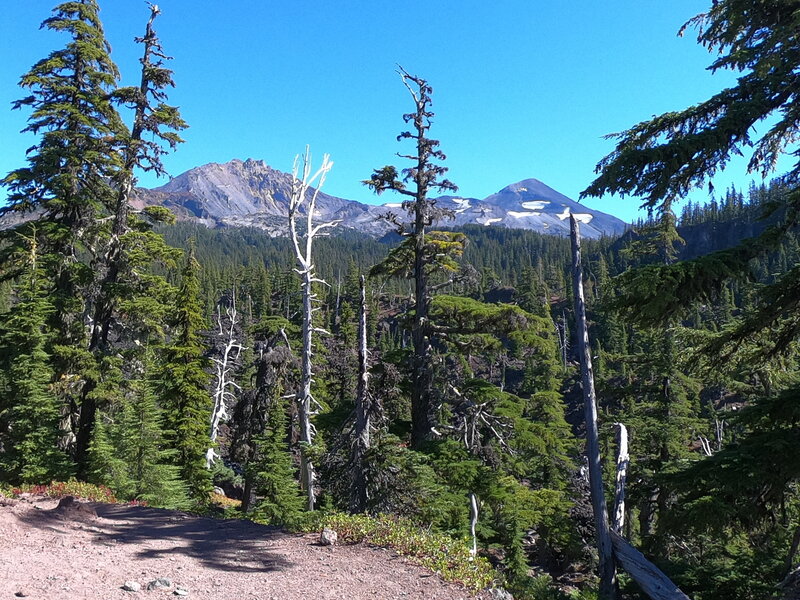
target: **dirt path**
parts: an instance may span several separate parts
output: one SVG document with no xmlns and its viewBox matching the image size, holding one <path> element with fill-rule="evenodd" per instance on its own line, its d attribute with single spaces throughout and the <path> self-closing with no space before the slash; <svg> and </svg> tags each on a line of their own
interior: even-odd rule
<svg viewBox="0 0 800 600">
<path fill-rule="evenodd" d="M 160 509 L 91 503 L 71 508 L 58 508 L 55 500 L 33 498 L 0 507 L 0 600 L 22 597 L 34 599 L 141 599 L 177 598 L 178 587 L 188 590 L 188 599 L 256 599 L 267 600 L 348 599 L 430 599 L 449 600 L 479 598 L 458 586 L 448 584 L 386 550 L 360 546 L 323 547 L 317 544 L 317 536 L 285 534 L 279 530 L 245 521 L 202 518 Z M 147 590 L 147 584 L 160 578 L 169 579 L 170 587 Z M 128 580 L 142 586 L 139 592 L 126 591 L 121 588 Z"/>
</svg>

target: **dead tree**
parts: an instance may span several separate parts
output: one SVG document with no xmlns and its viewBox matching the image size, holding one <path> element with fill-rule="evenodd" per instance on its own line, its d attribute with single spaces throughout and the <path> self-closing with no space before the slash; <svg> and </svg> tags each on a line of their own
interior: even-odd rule
<svg viewBox="0 0 800 600">
<path fill-rule="evenodd" d="M 236 303 L 236 294 L 233 290 L 229 304 L 225 309 L 226 318 L 224 323 L 221 307 L 222 301 L 217 304 L 217 322 L 218 334 L 224 342 L 221 356 L 212 358 L 215 365 L 214 389 L 213 398 L 214 402 L 210 424 L 210 445 L 206 452 L 206 466 L 210 469 L 219 456 L 214 449 L 218 438 L 220 423 L 229 419 L 228 408 L 236 397 L 234 390 L 241 390 L 240 386 L 232 379 L 231 375 L 235 368 L 235 364 L 244 348 L 237 339 L 239 319 Z"/>
<path fill-rule="evenodd" d="M 369 358 L 367 342 L 367 316 L 366 283 L 363 274 L 360 278 L 360 303 L 358 337 L 358 347 L 359 371 L 355 403 L 355 425 L 352 464 L 354 479 L 352 507 L 357 512 L 363 512 L 367 507 L 368 498 L 365 471 L 365 456 L 371 445 L 371 423 L 372 403 L 369 394 Z"/>
<path fill-rule="evenodd" d="M 622 567 L 640 587 L 651 600 L 691 600 L 671 580 L 619 534 L 611 531 L 611 539 L 616 558 Z"/>
<path fill-rule="evenodd" d="M 579 229 L 577 220 L 570 214 L 572 258 L 573 289 L 582 385 L 583 391 L 587 441 L 587 451 L 589 478 L 599 557 L 600 585 L 600 597 L 604 600 L 610 600 L 617 597 L 617 585 L 606 503 L 604 496 L 598 432 L 596 399 L 591 355 L 586 320 L 583 284 L 583 271 L 581 262 Z"/>
<path fill-rule="evenodd" d="M 484 437 L 493 437 L 509 453 L 514 454 L 508 443 L 508 439 L 513 432 L 509 423 L 503 418 L 493 414 L 489 402 L 476 403 L 465 396 L 456 388 L 452 384 L 448 384 L 448 388 L 455 396 L 457 401 L 454 411 L 454 425 L 442 425 L 460 438 L 467 452 L 474 456 L 481 457 Z M 477 495 L 473 490 L 468 493 L 470 513 L 470 533 L 472 542 L 470 552 L 473 557 L 477 555 L 477 538 L 476 529 L 479 518 L 479 510 L 480 502 Z"/>
<path fill-rule="evenodd" d="M 313 326 L 313 314 L 320 309 L 315 304 L 319 302 L 314 290 L 314 283 L 327 284 L 316 276 L 312 256 L 313 239 L 325 229 L 336 225 L 339 221 L 326 222 L 314 225 L 313 220 L 318 194 L 332 165 L 328 155 L 324 155 L 321 167 L 312 175 L 310 154 L 308 146 L 302 158 L 302 175 L 299 168 L 300 156 L 295 157 L 289 212 L 289 228 L 295 254 L 299 267 L 294 270 L 301 278 L 302 304 L 303 309 L 301 382 L 296 398 L 300 426 L 301 456 L 301 484 L 306 494 L 308 510 L 315 510 L 315 469 L 309 453 L 314 440 L 315 430 L 310 418 L 318 411 L 319 405 L 312 396 L 313 373 L 313 337 L 315 333 L 329 334 L 326 330 Z M 305 210 L 305 225 L 302 233 L 297 230 L 301 207 Z M 310 187 L 317 180 L 316 188 Z"/>
<path fill-rule="evenodd" d="M 615 490 L 615 497 L 612 530 L 621 534 L 624 525 L 625 513 L 625 490 L 627 470 L 629 464 L 628 441 L 628 434 L 626 426 L 621 423 L 616 423 L 618 448 Z"/>
</svg>

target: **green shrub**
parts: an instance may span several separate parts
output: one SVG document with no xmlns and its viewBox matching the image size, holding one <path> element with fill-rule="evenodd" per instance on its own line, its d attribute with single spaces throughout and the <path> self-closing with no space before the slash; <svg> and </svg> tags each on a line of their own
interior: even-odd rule
<svg viewBox="0 0 800 600">
<path fill-rule="evenodd" d="M 18 496 L 25 493 L 52 498 L 60 498 L 71 496 L 85 500 L 96 502 L 113 503 L 120 503 L 112 490 L 105 486 L 92 484 L 71 479 L 65 482 L 52 482 L 46 485 L 34 485 L 26 484 L 9 489 L 9 496 Z M 128 504 L 146 505 L 146 502 L 134 501 Z M 4 495 L 6 490 L 0 490 Z"/>
<path fill-rule="evenodd" d="M 323 527 L 328 527 L 336 531 L 340 542 L 348 544 L 365 543 L 372 545 L 391 548 L 397 553 L 410 558 L 416 563 L 440 575 L 444 580 L 459 583 L 470 589 L 477 590 L 488 588 L 498 578 L 498 574 L 484 557 L 471 557 L 467 540 L 458 540 L 446 535 L 432 532 L 418 527 L 408 520 L 387 515 L 372 517 L 364 515 L 351 515 L 340 513 L 332 513 L 319 516 L 315 523 L 309 522 L 304 531 L 316 531 Z"/>
</svg>

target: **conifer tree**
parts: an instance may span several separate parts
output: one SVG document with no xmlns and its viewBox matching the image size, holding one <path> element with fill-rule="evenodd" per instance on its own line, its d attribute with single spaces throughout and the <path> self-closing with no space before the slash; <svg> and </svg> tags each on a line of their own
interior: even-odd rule
<svg viewBox="0 0 800 600">
<path fill-rule="evenodd" d="M 256 492 L 261 500 L 255 512 L 270 524 L 277 525 L 292 525 L 304 509 L 304 500 L 296 478 L 291 455 L 288 451 L 288 433 L 285 401 L 277 396 L 268 410 L 267 422 L 263 433 L 256 438 Z"/>
<path fill-rule="evenodd" d="M 199 266 L 192 246 L 189 251 L 181 275 L 182 279 L 175 301 L 175 313 L 172 320 L 172 338 L 164 349 L 161 359 L 158 394 L 161 403 L 165 409 L 166 420 L 173 429 L 171 436 L 171 446 L 177 453 L 175 460 L 180 469 L 181 476 L 187 485 L 191 499 L 200 504 L 207 503 L 211 485 L 211 476 L 205 465 L 211 407 L 208 387 L 210 382 L 208 361 L 204 355 L 201 333 L 207 327 L 199 303 Z"/>
<path fill-rule="evenodd" d="M 433 430 L 437 423 L 433 403 L 433 351 L 430 340 L 429 317 L 430 295 L 428 266 L 432 259 L 427 247 L 426 233 L 429 226 L 444 215 L 442 209 L 437 209 L 435 199 L 429 197 L 429 192 L 456 191 L 457 187 L 443 176 L 448 169 L 435 163 L 446 158 L 444 153 L 438 149 L 439 141 L 427 137 L 434 114 L 430 109 L 432 88 L 426 80 L 409 74 L 400 66 L 399 73 L 414 102 L 415 111 L 403 115 L 404 122 L 413 124 L 413 131 L 403 131 L 397 139 L 412 139 L 416 146 L 416 154 L 400 156 L 413 162 L 412 166 L 402 171 L 402 177 L 392 165 L 375 170 L 370 180 L 363 182 L 379 194 L 390 189 L 407 197 L 402 206 L 411 215 L 412 221 L 408 233 L 404 224 L 395 219 L 401 233 L 407 233 L 413 242 L 411 271 L 414 282 L 414 310 L 411 328 L 414 351 L 412 365 L 411 395 L 412 399 L 412 445 L 417 447 L 433 438 Z M 407 183 L 414 185 L 408 190 Z"/>
<path fill-rule="evenodd" d="M 181 140 L 176 131 L 186 127 L 177 109 L 166 104 L 166 88 L 174 85 L 171 72 L 164 67 L 165 55 L 153 27 L 154 20 L 160 12 L 157 6 L 150 5 L 151 14 L 144 36 L 135 40 L 144 45 L 140 86 L 115 89 L 113 96 L 116 101 L 128 105 L 134 112 L 133 127 L 120 133 L 118 141 L 121 165 L 116 174 L 114 185 L 115 190 L 108 209 L 111 214 L 110 231 L 103 231 L 102 247 L 92 264 L 93 282 L 88 291 L 88 302 L 92 315 L 88 348 L 98 362 L 114 350 L 109 346 L 109 333 L 122 319 L 119 309 L 121 304 L 130 309 L 135 298 L 145 302 L 157 294 L 153 288 L 164 283 L 151 276 L 144 286 L 135 272 L 136 268 L 170 255 L 161 237 L 150 230 L 150 221 L 174 221 L 174 217 L 162 207 L 145 209 L 145 218 L 136 215 L 129 204 L 136 180 L 134 171 L 138 168 L 161 175 L 165 174 L 160 158 L 166 151 L 161 144 L 174 148 Z M 94 389 L 99 383 L 90 373 L 82 390 L 81 414 L 76 451 L 79 467 L 84 470 L 84 457 L 95 419 L 96 399 Z M 126 328 L 131 336 L 140 328 L 129 322 Z M 129 311 L 126 315 L 131 322 L 132 316 Z"/>
<path fill-rule="evenodd" d="M 56 446 L 60 436 L 60 407 L 51 385 L 53 374 L 46 351 L 46 319 L 53 309 L 47 298 L 45 284 L 45 275 L 38 254 L 38 247 L 35 235 L 27 240 L 30 247 L 17 293 L 18 300 L 6 316 L 4 324 L 0 330 L 0 368 L 5 374 L 0 391 L 0 423 L 4 426 L 0 433 L 0 443 L 5 451 L 0 454 L 0 464 L 8 482 L 46 483 L 54 479 L 65 479 L 70 471 L 66 455 Z"/>
<path fill-rule="evenodd" d="M 35 222 L 40 242 L 41 260 L 46 263 L 50 279 L 50 297 L 54 308 L 48 322 L 55 332 L 51 358 L 57 379 L 81 379 L 94 367 L 86 350 L 84 319 L 86 308 L 85 298 L 93 277 L 85 258 L 97 255 L 99 230 L 114 194 L 112 184 L 119 172 L 120 162 L 117 144 L 125 129 L 110 98 L 119 75 L 103 32 L 96 0 L 78 0 L 59 4 L 41 27 L 69 35 L 71 39 L 63 49 L 57 50 L 36 64 L 21 78 L 20 85 L 30 94 L 14 103 L 14 108 L 28 108 L 33 112 L 24 131 L 41 137 L 28 152 L 28 166 L 12 171 L 1 182 L 9 189 L 9 205 L 0 211 L 24 214 L 37 210 L 34 220 L 16 229 L 28 233 Z M 18 239 L 6 233 L 0 264 L 9 269 L 8 257 L 16 251 Z M 75 418 L 80 410 L 79 386 L 71 386 L 66 399 Z M 93 415 L 91 400 L 81 419 Z M 79 431 L 78 436 L 84 449 L 89 439 Z"/>
<path fill-rule="evenodd" d="M 796 2 L 753 3 L 742 0 L 719 0 L 688 24 L 699 27 L 698 42 L 716 54 L 710 70 L 736 70 L 736 84 L 691 107 L 657 116 L 617 135 L 616 149 L 598 164 L 598 177 L 582 195 L 625 194 L 642 197 L 644 206 L 659 213 L 665 232 L 669 231 L 673 203 L 704 184 L 734 156 L 752 148 L 747 170 L 770 174 L 782 154 L 794 146 L 800 129 L 797 118 L 799 69 Z M 718 515 L 738 513 L 737 505 L 744 497 L 749 517 L 767 504 L 766 496 L 791 502 L 797 475 L 778 468 L 780 475 L 763 465 L 786 463 L 775 452 L 784 457 L 798 453 L 795 403 L 781 401 L 798 395 L 797 381 L 790 377 L 777 379 L 778 387 L 766 386 L 744 414 L 758 415 L 731 446 L 674 476 L 692 491 L 683 498 L 704 498 L 695 505 Z M 797 228 L 800 211 L 799 163 L 783 176 L 785 191 L 765 212 L 775 220 L 763 233 L 732 248 L 673 264 L 664 261 L 627 272 L 618 281 L 623 292 L 615 303 L 637 325 L 665 324 L 692 313 L 694 302 L 713 304 L 731 279 L 749 275 L 753 262 L 779 247 Z M 800 324 L 800 265 L 787 266 L 774 283 L 761 289 L 757 306 L 735 324 L 702 345 L 697 355 L 720 369 L 731 363 L 746 364 L 755 381 L 777 357 L 793 361 Z M 712 198 L 710 213 L 713 220 L 720 219 L 719 204 Z M 774 513 L 762 515 L 759 525 L 777 521 Z M 782 424 L 794 422 L 794 432 L 788 435 Z M 797 521 L 784 512 L 783 519 L 797 528 Z M 729 527 L 723 543 L 735 540 Z M 749 491 L 742 490 L 744 480 L 754 485 Z M 763 595 L 774 585 L 775 579 L 762 588 Z M 747 576 L 749 589 L 754 578 Z M 769 127 L 755 127 L 766 121 Z M 759 417 L 769 413 L 767 422 Z"/>
</svg>

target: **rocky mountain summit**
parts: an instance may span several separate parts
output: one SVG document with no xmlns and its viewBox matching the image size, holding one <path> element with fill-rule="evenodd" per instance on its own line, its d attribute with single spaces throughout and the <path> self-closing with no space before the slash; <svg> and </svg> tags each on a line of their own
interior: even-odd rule
<svg viewBox="0 0 800 600">
<path fill-rule="evenodd" d="M 189 170 L 159 188 L 137 190 L 137 202 L 140 206 L 161 205 L 171 209 L 180 220 L 195 221 L 210 227 L 254 227 L 262 229 L 271 235 L 285 235 L 287 227 L 286 221 L 292 178 L 290 174 L 271 168 L 263 161 L 250 159 L 243 161 L 236 159 L 223 164 L 212 163 Z M 615 217 L 579 204 L 536 179 L 527 179 L 508 186 L 484 199 L 456 196 L 443 196 L 438 199 L 440 205 L 453 211 L 454 219 L 444 219 L 438 226 L 449 227 L 470 224 L 526 229 L 554 235 L 569 235 L 568 215 L 573 212 L 583 224 L 582 235 L 588 238 L 597 238 L 603 235 L 619 235 L 625 231 L 626 224 Z M 354 230 L 374 236 L 384 235 L 393 227 L 380 217 L 391 211 L 400 212 L 400 202 L 377 206 L 319 193 L 316 218 L 322 221 L 339 221 L 339 227 Z"/>
</svg>

